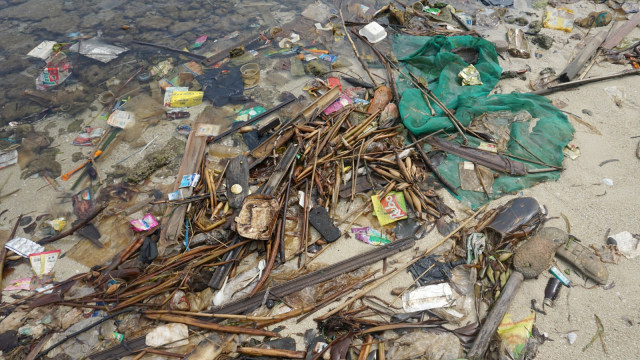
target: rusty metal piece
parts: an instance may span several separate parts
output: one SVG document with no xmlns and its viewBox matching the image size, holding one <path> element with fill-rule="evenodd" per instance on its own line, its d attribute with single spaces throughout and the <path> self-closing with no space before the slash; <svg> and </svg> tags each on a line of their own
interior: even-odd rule
<svg viewBox="0 0 640 360">
<path fill-rule="evenodd" d="M 269 240 L 273 231 L 279 208 L 279 202 L 272 195 L 257 194 L 246 196 L 239 213 L 235 220 L 237 224 L 237 232 L 242 236 L 249 239 L 260 240 Z"/>
</svg>

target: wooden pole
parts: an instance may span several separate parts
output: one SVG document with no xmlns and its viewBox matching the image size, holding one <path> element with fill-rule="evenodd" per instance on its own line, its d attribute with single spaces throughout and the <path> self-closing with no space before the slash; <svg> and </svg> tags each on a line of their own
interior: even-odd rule
<svg viewBox="0 0 640 360">
<path fill-rule="evenodd" d="M 500 296 L 487 316 L 481 329 L 473 343 L 467 355 L 468 360 L 480 360 L 484 359 L 483 355 L 487 349 L 490 341 L 493 335 L 496 331 L 498 327 L 514 298 L 524 278 L 520 272 L 514 271 L 510 276 Z"/>
</svg>

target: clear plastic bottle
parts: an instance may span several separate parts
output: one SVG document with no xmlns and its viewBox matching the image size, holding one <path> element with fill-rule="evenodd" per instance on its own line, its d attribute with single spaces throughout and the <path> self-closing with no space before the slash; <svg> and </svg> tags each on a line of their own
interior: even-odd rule
<svg viewBox="0 0 640 360">
<path fill-rule="evenodd" d="M 213 157 L 222 158 L 233 158 L 242 154 L 243 154 L 242 148 L 238 147 L 228 146 L 220 144 L 213 144 L 209 146 L 209 156 Z"/>
</svg>

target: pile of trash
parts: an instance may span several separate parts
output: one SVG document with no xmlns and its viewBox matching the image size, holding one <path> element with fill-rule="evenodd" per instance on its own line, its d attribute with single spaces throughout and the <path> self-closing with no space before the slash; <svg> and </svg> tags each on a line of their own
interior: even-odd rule
<svg viewBox="0 0 640 360">
<path fill-rule="evenodd" d="M 19 215 L 0 253 L 0 274 L 30 264 L 31 276 L 5 281 L 0 326 L 0 350 L 6 359 L 40 358 L 139 359 L 149 358 L 440 359 L 534 358 L 548 336 L 535 327 L 536 316 L 546 315 L 561 291 L 578 281 L 571 268 L 595 286 L 612 287 L 605 263 L 617 264 L 618 256 L 637 257 L 637 235 L 626 232 L 614 235 L 606 245 L 587 247 L 567 229 L 548 226 L 549 212 L 535 198 L 520 196 L 489 210 L 490 201 L 560 177 L 574 132 L 570 116 L 543 95 L 588 83 L 638 73 L 638 43 L 622 40 L 640 21 L 637 14 L 616 30 L 592 35 L 562 73 L 546 72 L 530 83 L 531 93 L 498 93 L 499 80 L 527 73 L 502 71 L 498 59 L 503 53 L 520 58 L 532 57 L 527 38 L 547 49 L 540 27 L 570 32 L 574 25 L 586 28 L 607 26 L 615 17 L 606 11 L 575 20 L 570 9 L 545 1 L 543 19 L 538 26 L 507 14 L 508 1 L 488 1 L 490 11 L 463 12 L 451 5 L 418 1 L 410 6 L 398 1 L 376 9 L 362 4 L 309 4 L 298 21 L 260 31 L 243 39 L 236 34 L 213 42 L 204 34 L 184 49 L 136 40 L 124 47 L 97 37 L 67 43 L 45 40 L 27 54 L 46 63 L 25 94 L 48 110 L 69 109 L 79 89 L 65 89 L 65 81 L 78 69 L 73 60 L 78 55 L 106 64 L 135 47 L 152 48 L 158 57 L 147 66 L 138 66 L 98 94 L 96 116 L 89 122 L 78 124 L 72 145 L 90 151 L 78 154 L 73 168 L 63 170 L 49 135 L 35 130 L 31 120 L 3 128 L 1 168 L 19 165 L 25 177 L 40 176 L 66 199 L 66 214 Z M 541 305 L 533 299 L 530 314 L 520 320 L 507 312 L 523 281 L 535 281 L 543 273 L 550 274 Z M 599 56 L 634 68 L 604 77 L 580 79 Z M 505 45 L 484 40 L 477 32 L 500 21 L 521 26 L 507 30 Z M 89 269 L 64 279 L 55 278 L 56 266 L 64 255 Z M 396 275 L 409 272 L 414 281 L 395 285 L 386 299 L 371 293 L 391 284 Z M 358 251 L 341 260 L 322 265 L 322 255 L 352 247 Z M 63 253 L 57 241 L 77 235 L 86 240 Z M 312 315 L 316 326 L 294 336 L 291 329 Z M 604 326 L 596 314 L 597 332 L 589 346 L 599 338 L 605 353 Z M 425 248 L 425 237 L 436 230 L 441 239 Z M 633 10 L 625 2 L 616 8 L 616 18 Z M 159 151 L 146 150 L 161 143 Z"/>
</svg>

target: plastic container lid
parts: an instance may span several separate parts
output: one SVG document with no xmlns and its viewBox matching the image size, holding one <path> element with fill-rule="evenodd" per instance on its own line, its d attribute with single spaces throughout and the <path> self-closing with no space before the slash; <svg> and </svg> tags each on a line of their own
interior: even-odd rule
<svg viewBox="0 0 640 360">
<path fill-rule="evenodd" d="M 359 34 L 367 39 L 371 43 L 375 43 L 379 42 L 385 38 L 386 38 L 387 34 L 385 30 L 379 23 L 373 21 L 367 25 L 359 30 Z"/>
</svg>

